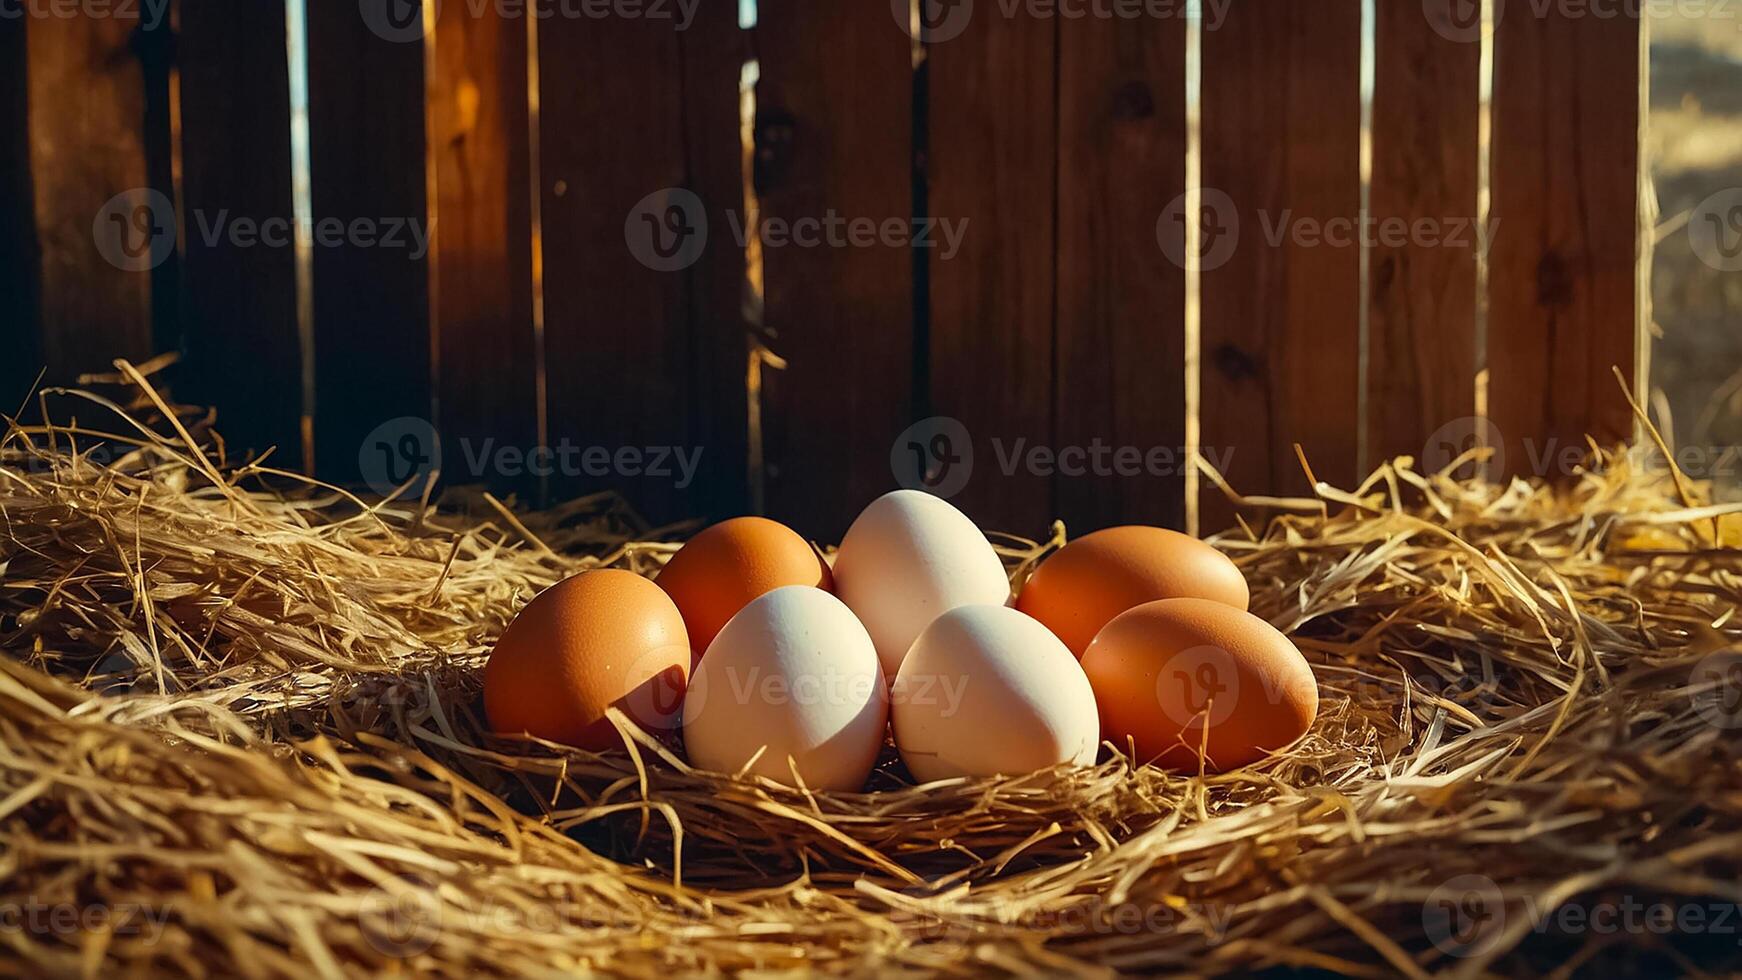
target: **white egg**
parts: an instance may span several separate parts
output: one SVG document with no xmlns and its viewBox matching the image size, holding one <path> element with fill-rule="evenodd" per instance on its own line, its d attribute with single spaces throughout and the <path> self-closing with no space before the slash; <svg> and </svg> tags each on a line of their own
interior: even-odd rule
<svg viewBox="0 0 1742 980">
<path fill-rule="evenodd" d="M 872 639 L 848 607 L 830 593 L 810 586 L 789 586 L 770 591 L 745 606 L 720 630 L 692 674 L 683 707 L 683 740 L 691 763 L 708 770 L 736 773 L 762 749 L 750 772 L 794 786 L 793 767 L 808 788 L 841 791 L 861 791 L 883 745 L 887 718 L 886 685 Z"/>
<path fill-rule="evenodd" d="M 1005 604 L 1009 598 L 1009 579 L 990 543 L 968 517 L 942 499 L 918 490 L 897 490 L 872 502 L 849 528 L 833 564 L 837 595 L 857 614 L 874 641 L 886 675 L 893 679 L 915 638 L 940 615 L 962 605 Z"/>
<path fill-rule="evenodd" d="M 1041 623 L 1014 609 L 992 604 L 958 608 L 932 622 L 913 645 L 901 667 L 892 694 L 891 713 L 895 742 L 912 775 L 921 783 L 954 777 L 1026 773 L 1066 762 L 1084 766 L 1093 764 L 1099 745 L 1099 721 L 1093 689 L 1075 656 Z"/>
</svg>

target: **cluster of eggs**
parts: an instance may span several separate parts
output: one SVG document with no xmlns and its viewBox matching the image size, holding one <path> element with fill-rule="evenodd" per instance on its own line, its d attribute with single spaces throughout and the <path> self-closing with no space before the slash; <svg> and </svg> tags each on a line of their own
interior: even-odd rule
<svg viewBox="0 0 1742 980">
<path fill-rule="evenodd" d="M 1307 661 L 1284 635 L 1248 611 L 1248 584 L 1228 557 L 1193 537 L 1154 527 L 1115 527 L 1072 541 L 1038 566 L 1017 595 L 991 543 L 965 515 L 936 496 L 903 489 L 877 499 L 857 518 L 830 563 L 796 532 L 763 518 L 738 518 L 708 528 L 681 548 L 653 581 L 620 569 L 588 571 L 552 587 L 530 602 L 502 635 L 484 670 L 485 710 L 494 729 L 599 751 L 620 743 L 605 711 L 615 705 L 646 730 L 680 730 L 689 760 L 699 767 L 836 791 L 856 791 L 864 786 L 889 731 L 910 773 L 919 781 L 1033 771 L 1062 763 L 1092 765 L 1103 740 L 1143 761 L 1181 770 L 1225 770 L 1249 764 L 1301 737 L 1317 714 L 1317 687 Z"/>
</svg>

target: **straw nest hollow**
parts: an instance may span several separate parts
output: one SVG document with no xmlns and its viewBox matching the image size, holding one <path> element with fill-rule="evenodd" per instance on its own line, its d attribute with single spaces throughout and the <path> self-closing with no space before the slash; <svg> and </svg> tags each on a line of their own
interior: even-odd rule
<svg viewBox="0 0 1742 980">
<path fill-rule="evenodd" d="M 625 749 L 597 755 L 487 736 L 479 707 L 479 670 L 495 636 L 537 590 L 585 568 L 611 564 L 651 574 L 674 549 L 610 497 L 532 514 L 477 493 L 431 501 L 424 486 L 372 501 L 253 462 L 228 461 L 207 417 L 165 404 L 131 366 L 120 366 L 138 397 L 123 405 L 63 393 L 88 421 L 9 426 L 0 463 L 0 914 L 0 972 L 46 975 L 670 974 L 741 970 L 844 973 L 1189 973 L 1318 967 L 1358 976 L 1734 970 L 1742 959 L 1742 739 L 1741 506 L 1711 506 L 1651 450 L 1601 451 L 1566 485 L 1461 481 L 1396 459 L 1356 489 L 1264 504 L 1269 518 L 1217 539 L 1252 582 L 1253 609 L 1296 639 L 1322 685 L 1319 722 L 1299 745 L 1259 766 L 1206 779 L 1133 766 L 1110 746 L 1097 767 L 911 787 L 891 754 L 866 794 L 830 795 L 689 769 L 677 745 L 622 725 Z M 1016 578 L 1064 537 L 998 541 Z"/>
</svg>

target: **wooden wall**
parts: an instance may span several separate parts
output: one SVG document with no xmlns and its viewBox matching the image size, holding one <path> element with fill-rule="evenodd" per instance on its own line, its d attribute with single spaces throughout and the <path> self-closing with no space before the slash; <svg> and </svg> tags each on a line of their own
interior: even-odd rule
<svg viewBox="0 0 1742 980">
<path fill-rule="evenodd" d="M 1626 438 L 1631 426 L 1609 369 L 1636 370 L 1640 22 L 1511 3 L 1498 26 L 1457 20 L 1458 4 L 1375 4 L 1368 24 L 1360 0 L 1227 0 L 1190 24 L 1174 3 L 1133 19 L 1048 16 L 986 2 L 964 20 L 904 24 L 886 0 L 760 0 L 754 24 L 741 25 L 739 0 L 700 0 L 596 18 L 577 7 L 446 2 L 428 25 L 404 0 L 315 4 L 288 20 L 282 4 L 176 0 L 163 26 L 94 17 L 0 19 L 0 284 L 5 412 L 43 369 L 51 383 L 170 349 L 184 356 L 166 378 L 178 397 L 216 405 L 233 449 L 278 447 L 278 465 L 313 466 L 332 480 L 380 480 L 367 461 L 383 424 L 410 417 L 440 435 L 446 477 L 550 499 L 616 488 L 656 520 L 745 512 L 757 487 L 768 513 L 831 540 L 873 495 L 929 474 L 981 523 L 1037 536 L 1057 516 L 1079 531 L 1125 520 L 1224 527 L 1234 513 L 1212 484 L 1187 480 L 1184 449 L 1195 441 L 1246 493 L 1306 493 L 1297 444 L 1319 479 L 1346 486 L 1395 453 L 1439 459 L 1484 434 L 1524 473 L 1545 439 Z M 214 220 L 293 218 L 302 208 L 317 222 L 397 221 L 433 234 L 427 251 L 357 240 L 243 247 L 208 234 Z M 932 218 L 932 249 L 877 239 L 810 247 L 777 239 L 784 226 L 832 218 L 901 232 Z M 127 226 L 167 200 L 172 248 L 116 264 L 102 228 Z M 569 470 L 540 478 L 470 461 L 485 447 L 521 452 L 567 446 Z M 693 481 L 636 473 L 660 446 L 702 453 Z M 752 407 L 744 379 L 758 347 L 772 352 Z M 298 125 L 308 130 L 307 188 L 297 187 Z M 773 236 L 743 238 L 756 217 Z"/>
</svg>

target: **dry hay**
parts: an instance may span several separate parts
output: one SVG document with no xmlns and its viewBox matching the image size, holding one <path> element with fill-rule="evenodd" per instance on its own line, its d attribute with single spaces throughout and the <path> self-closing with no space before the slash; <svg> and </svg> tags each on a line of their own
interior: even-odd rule
<svg viewBox="0 0 1742 980">
<path fill-rule="evenodd" d="M 1220 541 L 1253 582 L 1254 610 L 1297 638 L 1323 686 L 1320 723 L 1286 756 L 1235 774 L 1197 779 L 1134 768 L 1116 754 L 1096 768 L 910 789 L 890 761 L 866 795 L 815 794 L 688 770 L 669 742 L 625 728 L 627 751 L 594 755 L 482 736 L 477 669 L 511 612 L 544 585 L 601 562 L 650 571 L 672 551 L 606 498 L 530 515 L 477 496 L 436 509 L 417 490 L 374 503 L 257 464 L 227 465 L 207 423 L 147 396 L 132 412 L 156 421 L 107 440 L 131 451 L 97 462 L 89 431 L 12 427 L 0 471 L 0 760 L 0 973 L 257 975 L 618 973 L 657 976 L 719 968 L 832 972 L 1216 972 L 1274 967 L 1327 968 L 1358 975 L 1732 969 L 1738 965 L 1736 905 L 1742 901 L 1742 670 L 1723 652 L 1740 639 L 1738 528 L 1638 452 L 1594 455 L 1566 488 L 1460 482 L 1394 461 L 1354 492 L 1270 505 L 1289 514 Z M 1550 913 L 1659 904 L 1705 910 L 1702 927 L 1582 927 Z M 1003 550 L 1017 576 L 1063 536 L 1043 545 L 1011 541 Z"/>
</svg>

